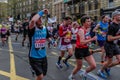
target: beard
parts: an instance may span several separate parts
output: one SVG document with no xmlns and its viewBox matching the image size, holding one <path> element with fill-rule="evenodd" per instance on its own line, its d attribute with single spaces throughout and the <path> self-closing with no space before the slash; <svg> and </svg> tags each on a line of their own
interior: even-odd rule
<svg viewBox="0 0 120 80">
<path fill-rule="evenodd" d="M 38 28 L 40 29 L 44 27 L 40 24 L 38 25 L 37 23 L 36 27 L 37 25 L 37 29 Z"/>
<path fill-rule="evenodd" d="M 117 20 L 120 24 L 120 17 L 118 17 Z"/>
</svg>

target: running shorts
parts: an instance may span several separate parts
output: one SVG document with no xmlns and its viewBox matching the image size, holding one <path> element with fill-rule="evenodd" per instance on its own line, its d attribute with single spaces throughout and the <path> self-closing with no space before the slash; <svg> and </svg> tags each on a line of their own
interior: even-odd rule
<svg viewBox="0 0 120 80">
<path fill-rule="evenodd" d="M 116 55 L 120 55 L 120 50 L 119 46 L 115 44 L 111 44 L 106 42 L 104 46 L 104 47 L 106 53 L 106 57 L 112 58 L 112 57 Z"/>
<path fill-rule="evenodd" d="M 102 47 L 104 46 L 105 42 L 106 41 L 101 40 L 97 40 L 99 46 Z"/>
<path fill-rule="evenodd" d="M 81 59 L 91 55 L 88 48 L 75 48 L 75 54 L 74 54 L 76 59 Z"/>
<path fill-rule="evenodd" d="M 73 47 L 72 46 L 71 44 L 66 44 L 68 45 L 60 45 L 60 50 L 63 51 L 67 50 Z"/>
<path fill-rule="evenodd" d="M 45 56 L 45 58 L 39 59 L 34 58 L 30 58 L 30 64 L 32 68 L 35 72 L 37 76 L 41 75 L 42 74 L 45 76 L 47 72 L 47 66 L 48 68 L 47 59 Z"/>
</svg>

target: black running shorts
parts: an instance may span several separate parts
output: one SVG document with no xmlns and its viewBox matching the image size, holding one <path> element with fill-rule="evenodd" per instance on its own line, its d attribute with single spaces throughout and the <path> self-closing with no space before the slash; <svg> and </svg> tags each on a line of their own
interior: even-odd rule
<svg viewBox="0 0 120 80">
<path fill-rule="evenodd" d="M 107 57 L 111 58 L 116 55 L 120 55 L 120 50 L 119 46 L 115 44 L 111 44 L 106 42 L 104 46 L 106 54 L 106 58 Z"/>
<path fill-rule="evenodd" d="M 41 59 L 30 58 L 30 64 L 32 68 L 35 72 L 37 76 L 41 75 L 42 74 L 45 76 L 47 72 L 47 66 L 48 66 L 47 62 L 47 58 L 46 57 Z"/>
<path fill-rule="evenodd" d="M 6 34 L 1 34 L 1 38 L 6 38 Z"/>
<path fill-rule="evenodd" d="M 76 44 L 76 40 L 71 40 L 71 44 Z"/>
<path fill-rule="evenodd" d="M 77 59 L 81 59 L 91 55 L 88 48 L 75 48 L 75 58 Z"/>
</svg>

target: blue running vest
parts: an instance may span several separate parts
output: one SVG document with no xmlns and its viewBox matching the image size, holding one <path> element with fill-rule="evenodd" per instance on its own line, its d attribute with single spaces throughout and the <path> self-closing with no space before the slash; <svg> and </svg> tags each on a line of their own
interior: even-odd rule
<svg viewBox="0 0 120 80">
<path fill-rule="evenodd" d="M 46 51 L 45 47 L 46 41 L 47 32 L 46 27 L 43 27 L 43 29 L 38 29 L 40 28 L 35 27 L 35 31 L 33 36 L 32 37 L 32 43 L 30 53 L 30 57 L 35 58 L 42 58 L 46 57 Z"/>
<path fill-rule="evenodd" d="M 101 31 L 105 33 L 107 33 L 108 29 L 108 23 L 106 23 L 108 22 L 104 23 L 101 21 L 99 22 L 100 26 L 99 28 L 100 30 Z M 106 36 L 100 35 L 102 34 L 97 34 L 97 40 L 100 40 L 105 41 L 106 40 Z"/>
</svg>

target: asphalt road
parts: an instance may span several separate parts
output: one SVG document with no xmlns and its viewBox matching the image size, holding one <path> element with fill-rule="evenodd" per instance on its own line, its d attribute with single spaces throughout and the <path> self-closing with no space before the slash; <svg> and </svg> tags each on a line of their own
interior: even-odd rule
<svg viewBox="0 0 120 80">
<path fill-rule="evenodd" d="M 0 80 L 35 80 L 35 77 L 33 77 L 31 71 L 28 59 L 28 54 L 29 50 L 27 46 L 27 40 L 26 43 L 25 47 L 22 47 L 21 42 L 22 42 L 22 38 L 21 34 L 18 38 L 18 41 L 15 41 L 15 35 L 11 35 L 10 39 L 9 37 L 8 45 L 7 43 L 4 47 L 2 46 L 1 45 L 1 41 L 0 44 Z M 68 77 L 75 65 L 75 61 L 74 56 L 69 60 L 70 67 L 68 68 L 63 64 L 64 67 L 61 70 L 57 68 L 55 64 L 57 61 L 58 56 L 60 52 L 59 51 L 57 48 L 53 48 L 49 49 L 47 48 L 48 65 L 48 70 L 47 74 L 44 79 L 45 80 L 68 80 Z M 97 64 L 97 68 L 91 73 L 88 76 L 88 80 L 104 80 L 100 78 L 96 75 L 97 70 L 101 67 L 101 66 L 99 62 L 100 62 L 100 54 L 96 53 L 95 55 L 94 53 L 94 57 L 95 59 Z M 117 66 L 111 69 L 111 76 L 106 80 L 120 80 L 120 75 L 119 77 L 120 71 L 119 73 L 120 69 L 120 66 Z M 85 70 L 88 65 L 84 60 L 83 62 L 83 66 L 82 70 Z M 79 74 L 82 72 L 78 72 L 78 74 L 76 76 L 76 80 L 81 80 L 81 78 Z"/>
</svg>

